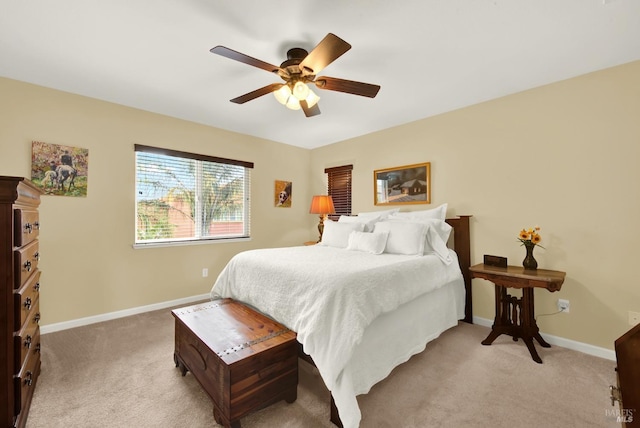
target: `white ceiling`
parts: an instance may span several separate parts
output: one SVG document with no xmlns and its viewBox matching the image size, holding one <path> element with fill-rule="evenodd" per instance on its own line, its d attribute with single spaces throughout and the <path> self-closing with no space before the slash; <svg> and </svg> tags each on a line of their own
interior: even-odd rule
<svg viewBox="0 0 640 428">
<path fill-rule="evenodd" d="M 326 0 L 322 1 L 294 0 L 100 0 L 0 0 L 0 76 L 11 78 L 305 148 L 313 148 L 398 125 L 567 78 L 640 59 L 640 0 Z M 294 46 L 310 50 L 330 31 L 350 43 L 353 48 L 318 74 L 382 85 L 378 96 L 373 99 L 319 89 L 321 115 L 307 119 L 301 111 L 290 111 L 281 105 L 269 94 L 239 106 L 228 100 L 281 79 L 267 72 L 208 52 L 210 48 L 220 44 L 277 66 L 286 59 L 286 51 Z"/>
</svg>

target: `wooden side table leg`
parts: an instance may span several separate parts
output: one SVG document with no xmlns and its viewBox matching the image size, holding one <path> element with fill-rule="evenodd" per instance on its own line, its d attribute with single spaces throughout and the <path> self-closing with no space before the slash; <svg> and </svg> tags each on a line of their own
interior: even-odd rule
<svg viewBox="0 0 640 428">
<path fill-rule="evenodd" d="M 534 291 L 532 288 L 530 289 L 523 290 L 523 297 L 526 292 L 527 296 L 526 301 L 528 323 L 526 326 L 531 333 L 532 338 L 536 339 L 541 346 L 547 348 L 552 346 L 544 340 L 539 333 L 539 329 L 536 322 L 534 314 L 535 314 L 534 303 Z"/>
<path fill-rule="evenodd" d="M 531 355 L 532 359 L 536 362 L 542 365 L 542 361 L 536 350 L 533 341 L 534 340 L 530 337 L 524 337 L 522 338 L 526 345 Z"/>
<path fill-rule="evenodd" d="M 502 334 L 502 333 L 496 330 L 492 330 L 488 336 L 480 343 L 483 345 L 491 345 L 494 340 L 499 336 Z"/>
<path fill-rule="evenodd" d="M 495 287 L 496 311 L 496 316 L 493 321 L 493 325 L 491 328 L 491 332 L 481 343 L 484 345 L 491 345 L 495 339 L 502 334 L 506 334 L 513 335 L 513 323 L 511 319 L 510 297 L 507 294 L 507 289 L 497 284 Z"/>
<path fill-rule="evenodd" d="M 512 331 L 511 332 L 513 341 L 517 341 L 521 336 L 520 328 L 522 324 L 522 301 L 517 298 L 513 296 L 507 295 L 508 302 L 509 302 L 512 313 L 511 318 Z"/>
<path fill-rule="evenodd" d="M 542 339 L 538 332 L 538 327 L 534 315 L 534 292 L 533 288 L 523 288 L 522 303 L 522 325 L 523 339 L 534 361 L 541 364 L 542 361 L 535 348 L 533 337 L 538 341 Z"/>
<path fill-rule="evenodd" d="M 533 336 L 538 342 L 542 347 L 549 348 L 552 346 L 544 340 L 539 333 L 535 333 Z"/>
<path fill-rule="evenodd" d="M 512 325 L 510 310 L 510 299 L 507 293 L 507 288 L 496 285 L 496 317 L 499 321 L 498 325 L 502 327 Z"/>
<path fill-rule="evenodd" d="M 498 337 L 505 332 L 505 327 L 509 325 L 509 308 L 506 293 L 506 289 L 495 284 L 495 316 L 491 333 L 480 343 L 483 345 L 490 345 Z"/>
</svg>

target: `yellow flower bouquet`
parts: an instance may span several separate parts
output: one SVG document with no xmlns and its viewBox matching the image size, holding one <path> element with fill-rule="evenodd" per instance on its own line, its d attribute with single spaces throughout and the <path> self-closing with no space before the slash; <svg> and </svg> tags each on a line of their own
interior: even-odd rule
<svg viewBox="0 0 640 428">
<path fill-rule="evenodd" d="M 525 269 L 533 270 L 537 269 L 538 264 L 533 255 L 533 249 L 537 246 L 543 247 L 539 244 L 542 239 L 539 233 L 541 227 L 535 226 L 537 227 L 526 229 L 522 229 L 518 236 L 518 240 L 526 247 L 527 253 L 525 258 L 523 261 L 523 265 Z"/>
<path fill-rule="evenodd" d="M 526 246 L 530 245 L 533 246 L 537 245 L 543 248 L 545 248 L 538 244 L 540 243 L 542 239 L 539 233 L 541 227 L 537 226 L 536 227 L 527 229 L 522 229 L 519 234 L 518 239 L 522 244 Z"/>
</svg>

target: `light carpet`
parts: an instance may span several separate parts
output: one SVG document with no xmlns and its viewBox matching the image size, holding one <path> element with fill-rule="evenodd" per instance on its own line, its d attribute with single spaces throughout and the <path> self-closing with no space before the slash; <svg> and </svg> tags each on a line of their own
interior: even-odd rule
<svg viewBox="0 0 640 428">
<path fill-rule="evenodd" d="M 361 427 L 505 427 L 618 427 L 608 397 L 608 385 L 615 383 L 615 362 L 555 346 L 548 349 L 537 347 L 544 364 L 534 363 L 522 341 L 514 342 L 507 336 L 500 336 L 490 347 L 479 344 L 490 331 L 485 327 L 460 323 L 429 344 L 424 351 L 395 369 L 388 378 L 373 387 L 369 394 L 358 397 L 363 416 Z M 169 310 L 161 310 L 48 334 L 42 336 L 42 372 L 37 384 L 26 428 L 87 427 L 217 427 L 212 415 L 212 402 L 189 372 L 184 378 L 173 363 L 174 321 Z M 297 401 L 290 405 L 283 401 L 241 419 L 243 428 L 334 427 L 329 421 L 329 395 L 316 369 L 301 361 Z"/>
</svg>

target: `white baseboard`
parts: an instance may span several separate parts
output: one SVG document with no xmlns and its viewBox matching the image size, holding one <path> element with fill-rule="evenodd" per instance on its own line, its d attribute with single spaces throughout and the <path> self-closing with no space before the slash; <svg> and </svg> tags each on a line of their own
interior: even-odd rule
<svg viewBox="0 0 640 428">
<path fill-rule="evenodd" d="M 196 302 L 209 299 L 211 295 L 207 294 L 192 296 L 165 302 L 142 306 L 114 312 L 73 320 L 41 326 L 40 329 L 41 334 L 45 334 L 96 323 L 115 319 L 138 314 L 167 308 L 175 306 L 185 305 Z"/>
<path fill-rule="evenodd" d="M 546 334 L 541 332 L 540 334 L 543 338 L 546 341 L 550 344 L 570 349 L 598 357 L 614 361 L 616 361 L 615 351 L 576 341 L 556 336 Z M 493 325 L 493 320 L 473 316 L 473 323 L 483 326 L 490 327 Z"/>
<path fill-rule="evenodd" d="M 138 314 L 192 303 L 209 299 L 211 295 L 207 294 L 198 295 L 134 308 L 88 317 L 52 324 L 40 326 L 40 330 L 41 334 L 45 334 L 68 329 L 92 324 Z M 614 361 L 616 360 L 615 351 L 591 345 L 556 336 L 541 333 L 541 336 L 550 344 L 567 348 L 591 355 Z M 490 328 L 493 324 L 493 320 L 473 316 L 473 323 Z"/>
</svg>

